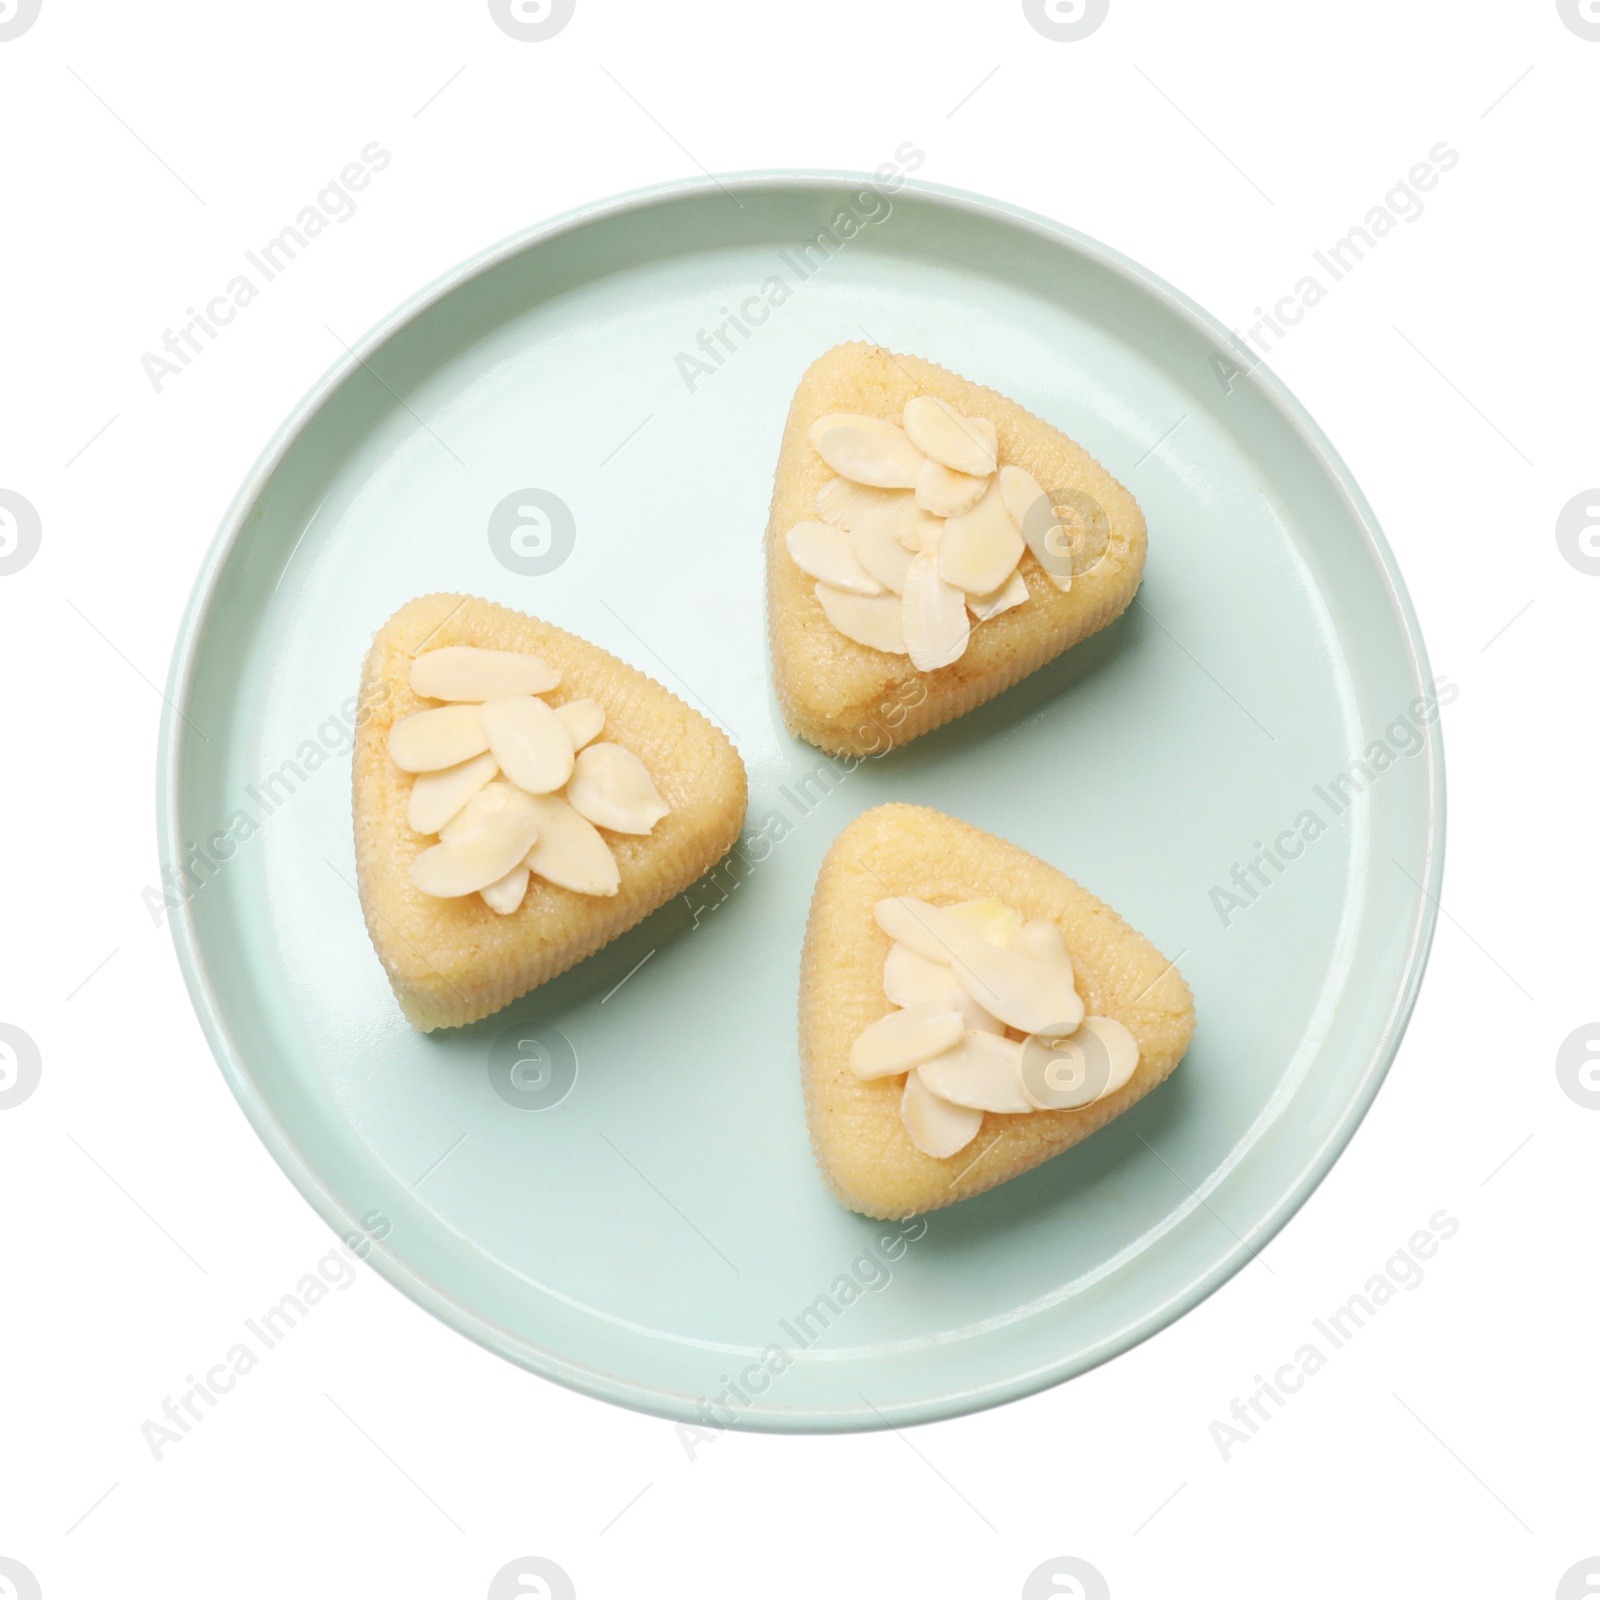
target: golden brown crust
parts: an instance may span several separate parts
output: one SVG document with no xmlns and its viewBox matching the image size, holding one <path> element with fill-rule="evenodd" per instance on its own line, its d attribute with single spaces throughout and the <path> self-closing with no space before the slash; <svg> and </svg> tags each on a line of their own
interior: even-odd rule
<svg viewBox="0 0 1600 1600">
<path fill-rule="evenodd" d="M 1144 517 L 1132 495 L 1078 444 L 1010 399 L 923 359 L 850 342 L 827 351 L 810 366 L 795 391 L 780 450 L 766 540 L 768 630 L 776 694 L 790 730 L 830 754 L 872 754 L 882 747 L 872 711 L 884 702 L 907 704 L 906 687 L 919 681 L 927 690 L 895 733 L 898 743 L 915 738 L 981 705 L 1115 619 L 1130 604 L 1142 578 L 1147 543 Z M 815 493 L 833 474 L 811 444 L 807 433 L 814 419 L 829 412 L 857 412 L 898 420 L 907 401 L 922 393 L 943 399 L 964 414 L 987 417 L 997 425 L 1001 462 L 1023 467 L 1048 491 L 1078 490 L 1093 497 L 1108 513 L 1109 540 L 1104 559 L 1062 594 L 1028 553 L 1019 568 L 1029 589 L 1030 602 L 974 627 L 968 648 L 958 662 L 930 673 L 917 673 L 906 657 L 884 655 L 843 636 L 827 621 L 810 578 L 789 558 L 782 539 L 797 522 L 816 518 Z"/>
<path fill-rule="evenodd" d="M 660 684 L 596 646 L 543 621 L 475 597 L 435 593 L 409 602 L 379 631 L 363 666 L 359 720 L 353 759 L 353 804 L 358 882 L 370 937 L 408 1020 L 423 1031 L 475 1022 L 591 955 L 694 882 L 732 847 L 742 828 L 747 790 L 744 765 L 725 735 Z M 563 673 L 561 685 L 545 697 L 553 706 L 591 695 L 606 708 L 606 736 L 640 756 L 671 812 L 645 837 L 606 834 L 621 871 L 621 887 L 616 897 L 590 897 L 533 878 L 521 908 L 510 916 L 497 915 L 476 895 L 446 901 L 425 895 L 411 883 L 410 864 L 429 841 L 409 828 L 406 813 L 412 779 L 389 760 L 387 739 L 394 721 L 426 706 L 409 688 L 409 665 L 419 649 L 466 645 L 536 654 Z"/>
<path fill-rule="evenodd" d="M 1192 994 L 1176 967 L 1109 907 L 1065 875 L 1008 841 L 929 808 L 894 803 L 867 811 L 840 834 L 827 854 L 817 880 L 803 949 L 800 994 L 800 1047 L 808 1121 L 815 1156 L 824 1179 L 843 1204 L 875 1218 L 897 1218 L 930 1211 L 994 1187 L 1073 1146 L 1129 1108 L 1170 1074 L 1188 1047 L 1195 1026 Z M 1028 919 L 1045 917 L 1061 927 L 1073 960 L 1077 987 L 1089 1015 L 1113 1017 L 1130 1029 L 1141 1049 L 1136 1073 L 1120 1091 L 1083 1110 L 1040 1111 L 1017 1117 L 987 1113 L 977 1137 L 955 1156 L 939 1161 L 913 1147 L 900 1121 L 901 1077 L 861 1081 L 849 1067 L 850 1045 L 865 1026 L 892 1009 L 883 994 L 882 973 L 890 942 L 872 916 L 875 902 L 890 895 L 911 895 L 939 905 L 994 895 Z"/>
</svg>

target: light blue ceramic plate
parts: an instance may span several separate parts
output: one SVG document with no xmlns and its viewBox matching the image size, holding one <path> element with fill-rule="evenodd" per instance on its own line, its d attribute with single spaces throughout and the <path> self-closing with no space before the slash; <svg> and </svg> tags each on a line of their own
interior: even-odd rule
<svg viewBox="0 0 1600 1600">
<path fill-rule="evenodd" d="M 1168 285 L 1070 229 L 991 201 L 917 186 L 877 197 L 848 175 L 800 173 L 679 184 L 595 206 L 535 229 L 450 273 L 361 343 L 304 401 L 241 490 L 199 579 L 175 654 L 159 792 L 163 860 L 194 843 L 219 860 L 172 922 L 192 998 L 229 1083 L 276 1159 L 319 1212 L 415 1301 L 497 1353 L 588 1393 L 682 1419 L 722 1396 L 722 1420 L 767 1429 L 852 1429 L 948 1416 L 1040 1389 L 1107 1359 L 1176 1318 L 1248 1260 L 1298 1206 L 1350 1137 L 1394 1054 L 1423 970 L 1442 861 L 1442 757 L 1417 622 L 1372 513 L 1326 439 L 1270 374 L 1231 375 L 1227 334 Z M 779 814 L 788 836 L 493 1020 L 426 1038 L 404 1024 L 367 940 L 355 892 L 345 728 L 370 636 L 403 601 L 441 589 L 473 592 L 554 620 L 633 662 L 729 728 L 750 768 L 752 825 Z M 889 798 L 930 804 L 1013 840 L 1082 881 L 1180 962 L 1198 1001 L 1197 1041 L 1172 1081 L 1083 1146 L 992 1193 L 898 1229 L 847 1213 L 817 1179 L 804 1126 L 795 1042 L 796 971 L 809 895 L 823 851 L 854 815 Z M 1140 600 L 1120 622 L 976 713 L 844 778 L 784 731 L 767 679 L 761 542 L 780 432 L 794 383 L 816 353 L 857 337 L 926 356 L 1008 394 L 1085 443 L 1143 502 L 1151 533 Z M 529 488 L 559 496 L 576 523 L 571 557 L 543 576 L 510 571 L 487 535 L 496 505 Z M 558 1106 L 527 1110 L 499 1091 L 520 1039 L 563 1036 L 576 1056 L 576 1082 Z"/>
</svg>

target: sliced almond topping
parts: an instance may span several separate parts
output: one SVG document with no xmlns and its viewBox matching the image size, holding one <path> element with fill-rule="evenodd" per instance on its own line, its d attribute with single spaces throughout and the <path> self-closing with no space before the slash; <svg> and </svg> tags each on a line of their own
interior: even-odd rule
<svg viewBox="0 0 1600 1600">
<path fill-rule="evenodd" d="M 891 522 L 903 507 L 913 504 L 913 495 L 904 489 L 886 490 L 857 484 L 838 476 L 825 481 L 815 498 L 815 506 L 824 521 L 851 533 L 863 522 L 882 518 Z"/>
<path fill-rule="evenodd" d="M 422 834 L 436 834 L 457 815 L 473 796 L 497 775 L 498 767 L 492 754 L 487 751 L 455 766 L 419 774 L 413 783 L 408 802 L 408 822 L 411 828 Z"/>
<path fill-rule="evenodd" d="M 944 519 L 933 516 L 913 504 L 902 510 L 897 523 L 897 538 L 902 545 L 914 554 L 923 553 L 937 555 L 940 540 L 944 526 Z"/>
<path fill-rule="evenodd" d="M 572 774 L 574 759 L 572 740 L 564 723 L 544 701 L 524 695 L 492 699 L 482 706 L 482 719 L 489 747 L 506 777 L 531 794 L 549 793 L 561 788 Z"/>
<path fill-rule="evenodd" d="M 829 479 L 816 495 L 816 506 L 826 522 L 845 531 L 851 551 L 859 563 L 881 587 L 900 594 L 909 557 L 895 539 L 903 511 L 915 509 L 913 495 L 903 490 L 884 490 L 858 485 L 837 477 Z"/>
<path fill-rule="evenodd" d="M 949 966 L 923 957 L 907 946 L 896 941 L 892 944 L 884 965 L 883 984 L 885 996 L 894 1005 L 907 1008 L 936 1001 L 946 1002 L 953 990 L 964 994 L 955 983 Z"/>
<path fill-rule="evenodd" d="M 888 513 L 862 519 L 846 536 L 852 551 L 862 567 L 885 589 L 896 595 L 902 593 L 906 574 L 914 554 L 901 543 L 894 514 Z"/>
<path fill-rule="evenodd" d="M 798 523 L 786 535 L 785 543 L 791 557 L 807 574 L 835 588 L 851 594 L 869 596 L 882 594 L 884 588 L 857 558 L 846 535 L 841 529 L 821 520 Z"/>
<path fill-rule="evenodd" d="M 970 930 L 959 919 L 951 918 L 946 911 L 914 897 L 900 896 L 881 899 L 874 905 L 874 917 L 880 927 L 890 938 L 930 961 L 950 967 L 958 948 L 971 939 Z"/>
<path fill-rule="evenodd" d="M 922 553 L 913 559 L 907 575 L 901 603 L 904 640 L 913 665 L 920 671 L 933 671 L 957 661 L 966 650 L 971 627 L 962 590 L 945 581 L 941 573 L 944 558 Z M 950 523 L 946 523 L 945 539 L 948 543 Z"/>
<path fill-rule="evenodd" d="M 1049 969 L 1058 981 L 1070 986 L 1075 986 L 1075 976 L 1072 962 L 1064 937 L 1056 924 L 1046 919 L 1034 919 L 1020 925 L 1012 942 L 1017 950 L 1039 961 Z"/>
<path fill-rule="evenodd" d="M 919 507 L 938 517 L 946 517 L 963 514 L 973 508 L 983 496 L 988 485 L 988 478 L 956 472 L 929 458 L 920 471 L 915 492 L 915 501 Z"/>
<path fill-rule="evenodd" d="M 956 472 L 984 477 L 996 471 L 997 461 L 994 439 L 979 426 L 979 419 L 967 419 L 943 401 L 923 395 L 907 403 L 903 416 L 904 429 L 913 445 L 926 456 Z"/>
<path fill-rule="evenodd" d="M 617 894 L 620 884 L 620 872 L 614 856 L 598 830 L 562 799 L 549 795 L 532 797 L 539 828 L 539 838 L 525 858 L 525 864 L 537 876 L 557 886 L 588 895 L 608 897 Z"/>
<path fill-rule="evenodd" d="M 1069 591 L 1073 582 L 1070 549 L 1064 546 L 1058 517 L 1050 499 L 1031 475 L 1019 467 L 1008 466 L 1000 469 L 999 482 L 1006 506 L 1027 545 L 1052 583 L 1063 592 Z"/>
<path fill-rule="evenodd" d="M 1101 1099 L 1120 1090 L 1131 1078 L 1138 1065 L 1140 1053 L 1137 1041 L 1124 1024 L 1112 1018 L 1086 1016 L 1076 1036 L 1092 1035 L 1096 1037 L 1110 1058 L 1110 1069 L 1106 1085 L 1101 1094 Z"/>
<path fill-rule="evenodd" d="M 939 547 L 939 571 L 947 582 L 969 594 L 988 595 L 1007 582 L 1024 550 L 1024 541 L 1007 507 L 1000 485 L 994 482 L 974 509 L 962 516 L 947 518 Z"/>
<path fill-rule="evenodd" d="M 580 698 L 555 707 L 555 713 L 567 730 L 575 752 L 580 750 L 599 736 L 605 725 L 605 711 L 600 702 L 592 698 Z"/>
<path fill-rule="evenodd" d="M 968 901 L 946 908 L 951 916 L 957 918 L 987 942 L 1008 949 L 1013 947 L 1023 927 L 1023 921 L 1019 914 L 997 898 L 989 897 Z"/>
<path fill-rule="evenodd" d="M 401 770 L 411 772 L 429 772 L 459 765 L 489 748 L 479 705 L 457 704 L 417 712 L 396 722 L 391 729 L 389 743 L 390 756 Z"/>
<path fill-rule="evenodd" d="M 615 832 L 637 835 L 647 834 L 670 809 L 662 800 L 646 768 L 636 755 L 619 745 L 603 741 L 589 745 L 579 753 L 565 797 L 574 809 L 591 823 Z"/>
<path fill-rule="evenodd" d="M 901 600 L 893 594 L 874 597 L 854 596 L 818 582 L 814 591 L 829 621 L 836 630 L 853 641 L 887 654 L 902 655 L 907 652 L 903 631 Z"/>
<path fill-rule="evenodd" d="M 957 1106 L 935 1095 L 923 1082 L 918 1072 L 911 1072 L 907 1078 L 901 1101 L 901 1120 L 913 1145 L 924 1154 L 941 1160 L 955 1155 L 975 1138 L 981 1128 L 984 1114 L 978 1110 Z"/>
<path fill-rule="evenodd" d="M 437 897 L 457 897 L 478 892 L 502 879 L 523 860 L 538 838 L 537 816 L 530 796 L 501 784 L 505 792 L 497 804 L 483 803 L 485 790 L 474 796 L 449 829 L 449 836 L 419 854 L 411 865 L 412 882 L 424 893 Z"/>
<path fill-rule="evenodd" d="M 460 838 L 476 830 L 491 816 L 503 808 L 511 796 L 517 792 L 516 787 L 502 778 L 486 784 L 470 798 L 458 814 L 438 830 L 441 839 L 447 842 Z"/>
<path fill-rule="evenodd" d="M 1005 1024 L 977 1003 L 955 980 L 952 973 L 951 999 L 947 1002 L 963 1014 L 968 1031 L 998 1034 L 1005 1033 Z"/>
<path fill-rule="evenodd" d="M 1111 1018 L 1086 1017 L 1077 1031 L 1066 1037 L 1031 1037 L 1023 1043 L 1020 1072 L 1023 1090 L 1031 1105 L 1040 1110 L 1080 1109 L 1116 1092 L 1128 1082 L 1138 1064 L 1139 1052 L 1136 1040 L 1123 1024 Z"/>
<path fill-rule="evenodd" d="M 950 1048 L 965 1033 L 961 1013 L 929 1004 L 892 1011 L 867 1026 L 854 1040 L 850 1054 L 850 1067 L 859 1078 L 874 1079 L 906 1071 Z"/>
<path fill-rule="evenodd" d="M 820 451 L 822 439 L 831 431 L 847 427 L 889 439 L 904 436 L 904 430 L 897 424 L 884 418 L 858 413 L 825 413 L 817 418 L 808 428 L 808 436 L 813 446 Z"/>
<path fill-rule="evenodd" d="M 1024 604 L 1029 600 L 1029 590 L 1020 569 L 1014 571 L 1002 587 L 988 595 L 967 595 L 967 604 L 975 619 L 980 622 L 985 621 Z"/>
<path fill-rule="evenodd" d="M 1023 468 L 1013 465 L 1000 468 L 998 480 L 1008 510 L 1026 540 L 1031 516 L 1043 514 L 1035 509 L 1043 503 L 1043 510 L 1050 512 L 1052 523 L 1054 519 L 1053 508 L 1036 479 Z"/>
<path fill-rule="evenodd" d="M 484 901 L 493 910 L 502 915 L 510 915 L 520 908 L 525 895 L 529 879 L 528 867 L 520 864 L 502 878 L 482 889 L 480 893 Z"/>
<path fill-rule="evenodd" d="M 963 1107 L 1004 1114 L 1021 1114 L 1037 1109 L 1024 1093 L 1021 1069 L 1022 1043 L 993 1033 L 968 1031 L 956 1045 L 940 1055 L 920 1064 L 917 1070 L 925 1086 L 942 1099 Z"/>
<path fill-rule="evenodd" d="M 1083 1005 L 1074 988 L 1069 967 L 1065 973 L 1057 966 L 1025 953 L 1022 949 L 1006 950 L 969 936 L 958 948 L 951 968 L 964 989 L 989 1012 L 1022 1033 L 1056 1036 L 1072 1032 L 1083 1019 Z"/>
<path fill-rule="evenodd" d="M 465 646 L 451 646 L 428 651 L 414 658 L 410 671 L 410 684 L 414 692 L 423 697 L 456 702 L 477 702 L 508 695 L 544 693 L 558 686 L 562 675 L 536 656 Z"/>
<path fill-rule="evenodd" d="M 1036 1110 L 1077 1110 L 1092 1104 L 1102 1093 L 1109 1071 L 1109 1062 L 1085 1050 L 1083 1040 L 1075 1035 L 1060 1037 L 1031 1036 L 1024 1041 L 1020 1061 L 1020 1073 L 1024 1095 Z"/>
<path fill-rule="evenodd" d="M 948 966 L 928 960 L 897 941 L 892 946 L 883 971 L 885 996 L 894 1004 L 905 1007 L 931 1004 L 961 1012 L 967 1030 L 999 1034 L 1004 1032 L 1004 1024 L 977 1004 L 959 984 Z"/>
<path fill-rule="evenodd" d="M 856 483 L 882 488 L 915 488 L 924 457 L 900 428 L 878 419 L 853 417 L 830 419 L 836 424 L 820 432 L 821 422 L 813 426 L 814 441 L 822 457 L 836 473 Z"/>
</svg>

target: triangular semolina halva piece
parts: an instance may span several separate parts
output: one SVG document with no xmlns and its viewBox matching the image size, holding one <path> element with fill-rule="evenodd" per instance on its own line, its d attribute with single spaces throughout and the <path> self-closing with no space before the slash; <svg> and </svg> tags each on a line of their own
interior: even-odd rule
<svg viewBox="0 0 1600 1600">
<path fill-rule="evenodd" d="M 1176 967 L 1108 906 L 1053 867 L 1011 843 L 929 808 L 895 803 L 869 810 L 840 833 L 824 860 L 815 889 L 803 951 L 800 992 L 800 1050 L 810 1136 L 822 1176 L 842 1203 L 871 1217 L 894 1218 L 930 1211 L 992 1188 L 1069 1149 L 1126 1110 L 1170 1075 L 1184 1053 L 1195 1029 L 1192 994 Z M 863 1079 L 852 1066 L 852 1051 L 864 1030 L 896 1010 L 885 995 L 885 965 L 894 943 L 875 915 L 879 902 L 904 895 L 939 909 L 976 901 L 1000 902 L 1021 924 L 1052 923 L 1063 938 L 1086 1017 L 1115 1019 L 1137 1043 L 1137 1063 L 1122 1086 L 1080 1109 L 1034 1109 L 1008 1115 L 986 1110 L 960 1150 L 941 1159 L 917 1149 L 901 1115 L 906 1072 Z"/>
<path fill-rule="evenodd" d="M 407 1019 L 421 1031 L 460 1026 L 485 1017 L 597 951 L 694 882 L 730 849 L 742 830 L 748 785 L 740 755 L 720 730 L 647 675 L 560 627 L 479 598 L 435 593 L 409 602 L 378 632 L 364 665 L 354 759 L 353 804 L 358 888 L 372 941 Z M 418 887 L 412 872 L 417 859 L 439 840 L 412 827 L 414 774 L 397 766 L 389 741 L 395 724 L 449 700 L 422 697 L 411 687 L 412 662 L 433 652 L 462 646 L 535 658 L 560 677 L 557 686 L 537 695 L 547 727 L 568 707 L 572 742 L 604 743 L 628 773 L 638 771 L 619 750 L 637 758 L 654 789 L 645 832 L 619 832 L 561 813 L 584 847 L 597 853 L 611 893 L 583 893 L 530 873 L 514 910 L 502 915 L 477 892 L 441 898 Z M 572 786 L 532 800 L 515 792 L 519 805 L 551 808 Z M 510 794 L 510 772 L 499 772 L 489 786 Z M 576 702 L 596 702 L 604 714 L 603 730 L 595 734 L 596 706 L 577 709 Z M 587 810 L 603 823 L 605 794 Z M 582 762 L 569 745 L 564 760 Z"/>
<path fill-rule="evenodd" d="M 1079 444 L 1008 398 L 921 358 L 858 342 L 828 350 L 809 367 L 795 391 L 780 450 L 766 541 L 769 639 L 777 698 L 791 731 L 829 753 L 874 754 L 927 732 L 979 706 L 1117 618 L 1132 601 L 1144 571 L 1147 525 L 1134 497 Z M 862 417 L 894 425 L 885 457 L 863 471 L 837 449 L 823 456 L 822 434 L 831 423 Z M 992 505 L 967 504 L 985 485 L 959 435 L 953 453 L 939 444 L 940 410 L 978 437 L 992 428 Z M 910 581 L 916 604 L 905 625 L 920 647 L 894 654 L 860 638 L 895 632 L 897 599 L 905 612 Z M 908 555 L 898 556 L 883 524 L 897 500 L 930 509 L 900 539 Z M 968 468 L 967 476 L 936 463 L 913 485 L 921 455 L 901 425 L 922 445 Z M 873 442 L 847 430 L 835 442 L 856 457 Z M 919 549 L 931 559 L 913 580 L 902 570 Z M 987 595 L 955 589 L 993 577 L 998 587 Z M 1018 494 L 1044 495 L 1044 523 Z M 1033 524 L 1025 546 L 1017 540 L 1024 519 Z M 919 431 L 905 409 L 920 401 Z M 877 525 L 864 533 L 855 523 L 863 517 Z"/>
</svg>

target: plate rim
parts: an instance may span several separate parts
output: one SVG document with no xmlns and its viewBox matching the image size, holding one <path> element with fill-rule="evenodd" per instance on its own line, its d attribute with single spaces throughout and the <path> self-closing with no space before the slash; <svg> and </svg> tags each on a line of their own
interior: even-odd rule
<svg viewBox="0 0 1600 1600">
<path fill-rule="evenodd" d="M 1319 1186 L 1361 1126 L 1397 1054 L 1416 1004 L 1437 926 L 1445 847 L 1446 791 L 1442 732 L 1437 722 L 1425 724 L 1427 802 L 1423 874 L 1393 995 L 1368 1059 L 1328 1135 L 1299 1161 L 1297 1175 L 1272 1207 L 1206 1269 L 1094 1348 L 990 1382 L 878 1408 L 753 1406 L 730 1423 L 708 1423 L 702 1398 L 581 1365 L 508 1329 L 431 1281 L 381 1240 L 371 1240 L 363 1258 L 408 1298 L 457 1332 L 522 1368 L 598 1399 L 683 1423 L 776 1433 L 862 1432 L 944 1420 L 1028 1397 L 1086 1373 L 1170 1327 L 1231 1279 L 1277 1235 Z M 642 186 L 569 208 L 478 250 L 422 286 L 335 358 L 284 418 L 236 490 L 205 553 L 180 620 L 168 671 L 157 749 L 156 828 L 160 862 L 181 860 L 181 789 L 187 744 L 185 717 L 201 639 L 220 579 L 274 473 L 326 400 L 380 347 L 458 288 L 516 256 L 610 216 L 719 193 L 886 186 L 866 172 L 826 168 L 779 168 L 711 174 Z M 190 1002 L 221 1074 L 259 1139 L 301 1195 L 341 1239 L 363 1234 L 363 1225 L 300 1149 L 255 1081 L 210 977 L 189 900 L 166 918 Z M 1126 255 L 1064 223 L 1008 201 L 903 175 L 893 191 L 1038 235 L 1046 242 L 1076 252 L 1156 299 L 1224 351 L 1238 349 L 1227 327 L 1181 290 Z M 1399 622 L 1410 667 L 1420 685 L 1433 681 L 1421 626 L 1391 547 L 1355 476 L 1319 425 L 1263 358 L 1253 358 L 1245 375 L 1316 458 L 1345 499 Z"/>
</svg>

